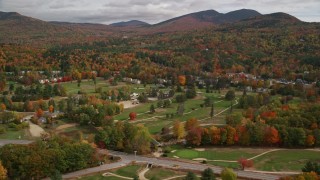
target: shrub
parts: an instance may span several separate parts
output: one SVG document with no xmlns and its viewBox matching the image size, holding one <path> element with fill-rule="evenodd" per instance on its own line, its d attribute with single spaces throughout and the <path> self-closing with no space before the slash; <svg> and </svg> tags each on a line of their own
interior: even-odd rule
<svg viewBox="0 0 320 180">
<path fill-rule="evenodd" d="M 172 148 L 168 146 L 164 148 L 163 152 L 166 153 L 170 153 L 172 150 Z"/>
<path fill-rule="evenodd" d="M 6 132 L 6 128 L 2 126 L 0 126 L 0 134 L 4 134 Z"/>
</svg>

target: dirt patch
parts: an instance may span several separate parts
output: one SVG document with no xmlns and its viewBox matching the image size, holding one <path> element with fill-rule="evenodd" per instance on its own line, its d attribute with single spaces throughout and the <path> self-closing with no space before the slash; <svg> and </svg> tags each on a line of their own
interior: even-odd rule
<svg viewBox="0 0 320 180">
<path fill-rule="evenodd" d="M 29 129 L 31 136 L 36 137 L 40 137 L 41 135 L 41 134 L 45 132 L 43 128 L 38 125 L 34 124 L 30 122 L 29 125 Z"/>
<path fill-rule="evenodd" d="M 201 94 L 199 95 L 198 95 L 193 99 L 196 100 L 200 100 L 204 99 L 203 95 Z"/>
<path fill-rule="evenodd" d="M 78 124 L 74 123 L 70 123 L 72 124 L 65 124 L 57 127 L 56 130 L 58 131 L 72 127 L 78 126 Z"/>
<path fill-rule="evenodd" d="M 126 109 L 136 107 L 140 105 L 141 104 L 132 104 L 132 102 L 130 101 L 123 101 L 118 103 L 119 105 L 122 104 L 124 105 L 124 109 Z"/>
<path fill-rule="evenodd" d="M 205 158 L 196 158 L 191 160 L 200 161 L 207 161 L 207 159 Z"/>
<path fill-rule="evenodd" d="M 196 151 L 205 151 L 205 149 L 203 148 L 195 148 Z"/>
</svg>

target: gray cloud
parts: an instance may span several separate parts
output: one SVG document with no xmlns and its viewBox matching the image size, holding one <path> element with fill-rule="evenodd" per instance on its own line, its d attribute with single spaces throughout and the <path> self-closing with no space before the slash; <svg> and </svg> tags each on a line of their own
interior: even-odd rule
<svg viewBox="0 0 320 180">
<path fill-rule="evenodd" d="M 315 21 L 320 22 L 320 0 L 258 0 L 229 0 L 219 1 L 215 0 L 211 1 L 205 0 L 178 0 L 174 1 L 170 0 L 106 0 L 34 0 L 0 0 L 0 11 L 14 11 L 29 16 L 49 21 L 89 22 L 94 23 L 101 23 L 108 24 L 113 22 L 130 20 L 135 19 L 145 21 L 151 23 L 155 23 L 169 19 L 178 16 L 193 12 L 204 10 L 213 9 L 223 13 L 244 8 L 257 10 L 261 13 L 266 14 L 276 12 L 285 12 L 295 16 L 304 21 Z"/>
</svg>

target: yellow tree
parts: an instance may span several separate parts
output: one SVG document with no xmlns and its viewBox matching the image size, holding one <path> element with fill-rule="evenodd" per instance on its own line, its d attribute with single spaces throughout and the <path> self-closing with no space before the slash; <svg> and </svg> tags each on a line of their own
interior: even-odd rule
<svg viewBox="0 0 320 180">
<path fill-rule="evenodd" d="M 186 131 L 188 131 L 199 126 L 200 125 L 197 119 L 193 118 L 190 119 L 186 122 L 185 127 Z"/>
<path fill-rule="evenodd" d="M 4 180 L 7 179 L 7 171 L 3 166 L 0 160 L 0 180 Z"/>
<path fill-rule="evenodd" d="M 175 122 L 173 128 L 173 132 L 174 136 L 178 139 L 181 139 L 185 137 L 185 130 L 183 124 L 183 123 L 178 120 L 176 121 Z"/>
<path fill-rule="evenodd" d="M 54 108 L 53 105 L 50 105 L 49 108 L 49 112 L 52 113 L 54 112 Z"/>
<path fill-rule="evenodd" d="M 6 105 L 2 103 L 0 106 L 0 111 L 2 111 L 2 112 L 6 110 Z"/>
<path fill-rule="evenodd" d="M 36 112 L 36 116 L 39 118 L 43 116 L 44 113 L 42 109 L 40 107 Z"/>
</svg>

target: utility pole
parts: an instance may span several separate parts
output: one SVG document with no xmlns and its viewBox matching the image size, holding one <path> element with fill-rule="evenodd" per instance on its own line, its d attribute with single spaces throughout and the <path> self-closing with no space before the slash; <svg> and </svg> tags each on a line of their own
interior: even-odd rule
<svg viewBox="0 0 320 180">
<path fill-rule="evenodd" d="M 212 102 L 211 107 L 211 111 L 210 115 L 213 122 L 214 112 L 214 102 Z"/>
</svg>

